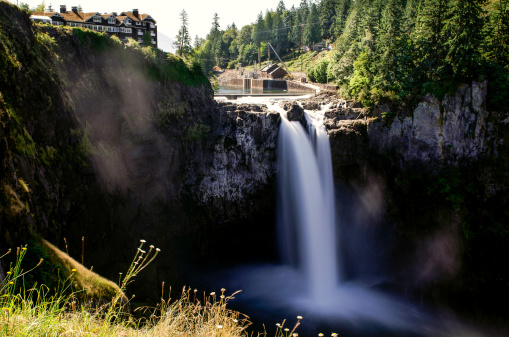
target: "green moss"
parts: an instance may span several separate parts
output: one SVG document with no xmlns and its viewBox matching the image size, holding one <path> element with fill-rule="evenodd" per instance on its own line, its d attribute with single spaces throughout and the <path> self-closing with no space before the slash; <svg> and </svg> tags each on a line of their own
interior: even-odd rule
<svg viewBox="0 0 509 337">
<path fill-rule="evenodd" d="M 187 139 L 190 141 L 194 141 L 199 140 L 205 138 L 206 134 L 210 131 L 210 127 L 208 125 L 198 124 L 196 123 L 188 129 Z"/>
</svg>

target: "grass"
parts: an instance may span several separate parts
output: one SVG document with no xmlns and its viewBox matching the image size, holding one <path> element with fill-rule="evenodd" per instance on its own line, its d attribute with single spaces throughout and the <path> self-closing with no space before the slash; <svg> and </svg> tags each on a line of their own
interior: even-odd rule
<svg viewBox="0 0 509 337">
<path fill-rule="evenodd" d="M 129 310 L 129 299 L 124 295 L 128 285 L 134 281 L 135 277 L 155 259 L 160 250 L 151 245 L 147 252 L 143 248 L 146 241 L 142 240 L 128 270 L 117 285 L 98 276 L 45 240 L 41 240 L 44 247 L 50 252 L 49 259 L 58 259 L 69 272 L 68 277 L 59 283 L 58 287 L 52 290 L 45 285 L 34 284 L 30 289 L 26 287 L 24 279 L 45 262 L 42 258 L 28 272 L 22 269 L 23 262 L 29 250 L 29 246 L 19 247 L 16 252 L 16 256 L 0 285 L 0 335 L 5 336 L 131 336 L 226 337 L 255 336 L 247 331 L 250 324 L 248 317 L 238 312 L 227 308 L 227 304 L 238 292 L 229 296 L 225 296 L 225 289 L 221 289 L 221 294 L 198 295 L 198 291 L 184 288 L 179 299 L 175 300 L 165 296 L 164 282 L 160 303 L 154 308 L 147 307 L 136 309 L 142 311 L 142 318 L 138 319 Z M 286 328 L 284 324 L 279 324 L 275 337 L 299 336 L 295 331 L 300 324 L 301 316 L 292 328 Z M 115 292 L 111 293 L 98 293 L 92 291 L 95 278 L 101 278 Z M 0 260 L 12 253 L 10 249 Z M 258 333 L 256 336 L 268 336 L 266 333 Z"/>
</svg>

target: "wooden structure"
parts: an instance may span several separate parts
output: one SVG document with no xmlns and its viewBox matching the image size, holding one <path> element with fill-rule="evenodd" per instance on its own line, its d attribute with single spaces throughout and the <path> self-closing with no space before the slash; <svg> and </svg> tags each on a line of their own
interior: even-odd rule
<svg viewBox="0 0 509 337">
<path fill-rule="evenodd" d="M 267 65 L 261 69 L 261 77 L 263 78 L 276 79 L 280 79 L 285 77 L 288 73 L 288 72 L 278 65 L 276 64 L 269 64 Z"/>
<path fill-rule="evenodd" d="M 39 18 L 44 17 L 50 18 L 53 25 L 67 25 L 73 27 L 79 27 L 91 29 L 97 31 L 103 31 L 110 35 L 115 35 L 125 42 L 130 38 L 143 44 L 142 38 L 148 31 L 152 39 L 152 45 L 157 46 L 157 27 L 156 22 L 149 14 L 140 14 L 137 8 L 130 12 L 121 12 L 120 15 L 114 12 L 109 14 L 102 14 L 98 12 L 91 12 L 89 13 L 79 12 L 77 6 L 73 6 L 71 11 L 67 11 L 66 5 L 61 5 L 59 13 L 55 11 L 49 12 L 34 12 L 33 15 Z"/>
</svg>

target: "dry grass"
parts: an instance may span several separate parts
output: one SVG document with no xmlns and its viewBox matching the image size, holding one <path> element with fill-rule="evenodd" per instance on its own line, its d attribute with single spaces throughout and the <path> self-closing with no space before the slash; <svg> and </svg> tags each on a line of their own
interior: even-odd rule
<svg viewBox="0 0 509 337">
<path fill-rule="evenodd" d="M 27 246 L 17 248 L 15 265 L 11 267 L 0 284 L 0 336 L 106 336 L 225 337 L 243 337 L 266 336 L 266 333 L 251 334 L 246 330 L 250 324 L 247 316 L 227 308 L 228 301 L 234 298 L 236 294 L 225 296 L 225 289 L 221 289 L 221 294 L 198 295 L 198 291 L 184 288 L 179 300 L 164 299 L 164 289 L 161 301 L 155 308 L 142 308 L 145 318 L 137 319 L 128 311 L 128 301 L 123 294 L 127 286 L 157 255 L 159 250 L 151 245 L 147 252 L 142 249 L 145 242 L 142 241 L 130 266 L 119 286 L 90 271 L 46 241 L 42 244 L 51 252 L 50 259 L 58 259 L 59 263 L 70 269 L 71 275 L 54 294 L 50 295 L 49 289 L 44 285 L 30 289 L 17 285 L 29 271 L 22 271 L 21 262 L 27 251 Z M 96 279 L 101 281 L 101 286 L 107 285 L 115 291 L 111 300 L 101 306 L 86 300 L 88 294 L 97 294 Z M 281 326 L 276 333 L 277 337 L 296 336 L 295 330 L 303 317 L 298 317 L 297 323 L 291 330 Z M 83 290 L 75 291 L 77 283 Z M 42 260 L 32 270 L 42 263 Z"/>
</svg>

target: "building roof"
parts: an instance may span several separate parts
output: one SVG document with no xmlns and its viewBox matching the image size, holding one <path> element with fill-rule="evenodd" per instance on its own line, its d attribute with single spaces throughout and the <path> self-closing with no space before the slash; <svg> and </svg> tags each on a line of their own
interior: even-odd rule
<svg viewBox="0 0 509 337">
<path fill-rule="evenodd" d="M 287 71 L 281 67 L 279 66 L 278 66 L 268 74 L 272 75 L 276 73 L 276 72 L 280 72 L 281 70 L 285 75 L 287 72 Z"/>
<path fill-rule="evenodd" d="M 265 66 L 259 71 L 268 72 L 270 72 L 276 68 L 277 66 L 278 68 L 277 64 L 269 64 Z"/>
<path fill-rule="evenodd" d="M 67 11 L 63 13 L 58 12 L 54 11 L 50 12 L 39 12 L 35 11 L 37 12 L 33 12 L 33 15 L 49 17 L 55 16 L 60 16 L 67 21 L 80 22 L 84 22 L 88 20 L 97 14 L 106 19 L 113 16 L 121 22 L 128 17 L 135 21 L 142 21 L 148 19 L 155 21 L 149 14 L 140 14 L 136 16 L 131 12 L 123 12 L 117 16 L 113 15 L 113 13 L 107 14 L 101 14 L 97 12 L 91 12 L 87 13 L 81 12 L 76 13 L 72 11 Z"/>
</svg>

